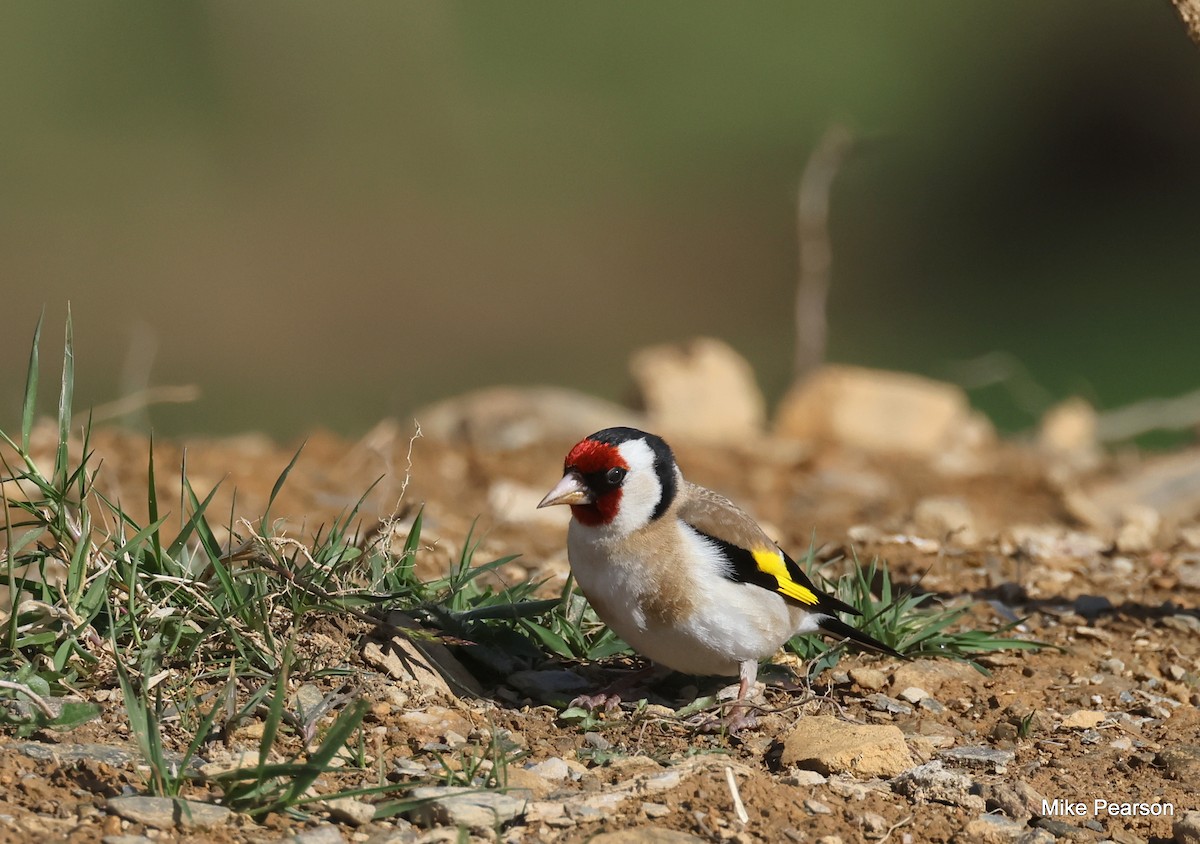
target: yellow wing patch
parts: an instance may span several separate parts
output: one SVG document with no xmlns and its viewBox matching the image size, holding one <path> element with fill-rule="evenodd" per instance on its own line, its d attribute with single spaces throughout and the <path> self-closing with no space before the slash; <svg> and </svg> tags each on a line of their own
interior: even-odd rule
<svg viewBox="0 0 1200 844">
<path fill-rule="evenodd" d="M 794 581 L 788 572 L 784 559 L 777 549 L 760 548 L 751 552 L 758 570 L 773 577 L 778 583 L 777 591 L 784 595 L 802 603 L 812 605 L 818 604 L 819 600 L 812 590 Z"/>
</svg>

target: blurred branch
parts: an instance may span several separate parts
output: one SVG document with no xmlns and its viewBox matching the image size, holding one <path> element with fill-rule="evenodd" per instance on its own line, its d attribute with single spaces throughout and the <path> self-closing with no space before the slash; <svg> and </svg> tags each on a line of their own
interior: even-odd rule
<svg viewBox="0 0 1200 844">
<path fill-rule="evenodd" d="M 200 396 L 200 388 L 194 385 L 166 386 L 149 388 L 96 407 L 92 410 L 92 422 L 98 422 L 121 418 L 154 404 L 171 403 L 185 403 L 196 401 Z"/>
<path fill-rule="evenodd" d="M 1196 44 L 1200 46 L 1200 0 L 1171 0 L 1189 35 Z"/>
<path fill-rule="evenodd" d="M 1103 442 L 1124 441 L 1155 430 L 1187 430 L 1200 424 L 1200 389 L 1172 398 L 1146 400 L 1131 405 L 1102 412 L 1098 416 L 1097 436 Z"/>
<path fill-rule="evenodd" d="M 797 222 L 799 257 L 795 312 L 795 342 L 794 376 L 797 380 L 824 362 L 827 342 L 827 301 L 831 278 L 832 250 L 828 227 L 828 217 L 832 185 L 842 162 L 854 139 L 852 132 L 845 125 L 835 124 L 828 128 L 808 159 L 800 180 L 797 202 Z"/>
</svg>

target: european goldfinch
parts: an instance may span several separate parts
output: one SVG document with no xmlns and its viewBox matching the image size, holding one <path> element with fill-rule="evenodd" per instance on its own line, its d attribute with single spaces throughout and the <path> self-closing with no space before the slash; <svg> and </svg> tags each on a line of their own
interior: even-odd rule
<svg viewBox="0 0 1200 844">
<path fill-rule="evenodd" d="M 821 591 L 753 519 L 724 496 L 685 480 L 667 443 L 659 437 L 627 426 L 598 430 L 575 445 L 565 459 L 563 477 L 537 506 L 569 505 L 572 512 L 567 541 L 570 566 L 580 588 L 602 620 L 639 653 L 668 668 L 694 675 L 739 675 L 738 703 L 743 703 L 756 681 L 758 661 L 773 654 L 794 635 L 821 631 L 897 657 L 895 651 L 840 620 L 836 613 L 860 614 L 854 608 Z"/>
</svg>

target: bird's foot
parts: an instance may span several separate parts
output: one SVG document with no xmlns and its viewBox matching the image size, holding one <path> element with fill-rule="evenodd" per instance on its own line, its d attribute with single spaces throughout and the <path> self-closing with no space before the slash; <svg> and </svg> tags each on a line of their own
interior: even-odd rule
<svg viewBox="0 0 1200 844">
<path fill-rule="evenodd" d="M 726 733 L 734 737 L 743 729 L 752 729 L 758 726 L 758 718 L 754 707 L 744 700 L 738 700 L 731 703 L 723 716 L 710 713 L 703 713 L 686 722 L 700 732 L 707 733 Z"/>
<path fill-rule="evenodd" d="M 594 695 L 580 695 L 569 702 L 568 707 L 585 709 L 592 712 L 601 711 L 609 713 L 618 710 L 622 699 L 618 694 L 603 691 Z"/>
</svg>

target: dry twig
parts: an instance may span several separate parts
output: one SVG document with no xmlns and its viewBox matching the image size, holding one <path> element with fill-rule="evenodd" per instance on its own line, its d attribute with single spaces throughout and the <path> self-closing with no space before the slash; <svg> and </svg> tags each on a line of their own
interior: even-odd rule
<svg viewBox="0 0 1200 844">
<path fill-rule="evenodd" d="M 824 362 L 827 342 L 827 318 L 826 307 L 831 277 L 832 251 L 828 228 L 828 217 L 832 185 L 844 157 L 854 141 L 853 133 L 844 125 L 834 124 L 826 131 L 810 156 L 802 174 L 797 197 L 798 277 L 795 307 L 795 329 L 796 337 L 794 376 L 798 379 Z"/>
</svg>

